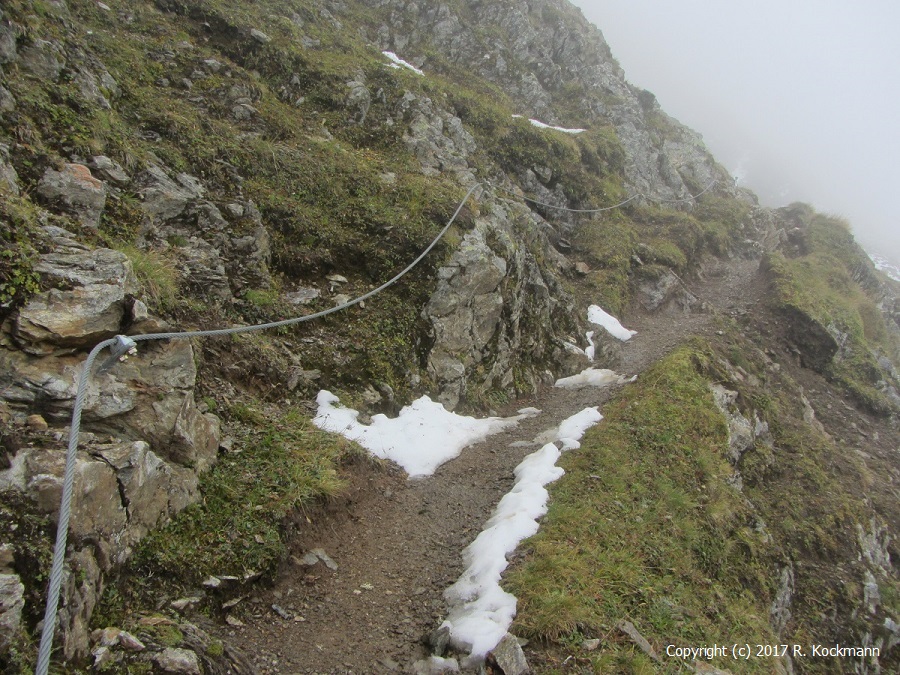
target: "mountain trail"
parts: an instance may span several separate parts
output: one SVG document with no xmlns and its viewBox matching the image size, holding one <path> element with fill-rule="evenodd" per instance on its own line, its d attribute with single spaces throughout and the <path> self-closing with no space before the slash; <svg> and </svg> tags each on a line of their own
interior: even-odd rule
<svg viewBox="0 0 900 675">
<path fill-rule="evenodd" d="M 335 513 L 305 524 L 292 546 L 293 555 L 271 588 L 257 591 L 240 610 L 242 625 L 225 625 L 223 638 L 246 653 L 260 673 L 376 673 L 405 672 L 411 663 L 430 654 L 422 638 L 439 626 L 448 611 L 441 593 L 462 573 L 462 550 L 476 537 L 501 497 L 513 487 L 513 468 L 539 446 L 532 439 L 585 407 L 603 406 L 618 389 L 625 385 L 575 390 L 550 388 L 529 399 L 520 399 L 499 413 L 507 416 L 528 405 L 539 408 L 542 414 L 522 420 L 516 427 L 463 450 L 459 457 L 442 465 L 432 477 L 410 481 L 398 467 L 372 472 L 363 467 L 355 471 L 349 497 Z M 622 317 L 623 323 L 639 333 L 620 347 L 618 363 L 610 367 L 627 376 L 638 374 L 690 337 L 715 332 L 713 318 L 720 313 L 742 314 L 761 299 L 765 285 L 758 271 L 758 260 L 735 259 L 705 270 L 705 279 L 686 283 L 700 301 L 701 311 L 649 313 L 638 309 Z M 304 565 L 302 557 L 313 549 L 322 549 L 333 564 Z"/>
</svg>

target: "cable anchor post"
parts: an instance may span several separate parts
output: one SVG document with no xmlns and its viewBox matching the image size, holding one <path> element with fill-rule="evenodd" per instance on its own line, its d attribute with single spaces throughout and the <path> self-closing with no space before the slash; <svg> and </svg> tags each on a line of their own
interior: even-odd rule
<svg viewBox="0 0 900 675">
<path fill-rule="evenodd" d="M 122 335 L 116 335 L 114 344 L 110 345 L 111 354 L 107 359 L 100 367 L 97 372 L 101 373 L 107 370 L 117 363 L 127 361 L 128 358 L 137 354 L 137 344 L 132 338 Z"/>
</svg>

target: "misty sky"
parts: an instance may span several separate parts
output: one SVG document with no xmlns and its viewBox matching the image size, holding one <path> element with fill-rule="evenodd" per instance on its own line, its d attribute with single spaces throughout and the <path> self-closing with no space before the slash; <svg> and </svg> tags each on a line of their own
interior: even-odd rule
<svg viewBox="0 0 900 675">
<path fill-rule="evenodd" d="M 654 93 L 665 111 L 699 132 L 717 159 L 768 205 L 779 206 L 796 200 L 810 202 L 820 211 L 841 215 L 850 220 L 858 240 L 874 253 L 886 253 L 900 262 L 900 168 L 900 3 L 895 0 L 759 0 L 737 3 L 708 0 L 572 0 L 602 31 L 629 81 Z"/>
</svg>

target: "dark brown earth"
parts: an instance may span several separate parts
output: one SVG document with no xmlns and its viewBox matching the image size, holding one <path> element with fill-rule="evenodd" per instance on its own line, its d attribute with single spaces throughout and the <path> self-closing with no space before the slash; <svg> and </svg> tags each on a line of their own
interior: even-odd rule
<svg viewBox="0 0 900 675">
<path fill-rule="evenodd" d="M 527 441 L 586 407 L 604 405 L 618 387 L 571 390 L 549 388 L 533 398 L 517 401 L 499 414 L 512 415 L 516 409 L 533 406 L 543 410 L 539 416 L 524 420 L 516 428 L 465 449 L 460 457 L 441 466 L 433 477 L 409 481 L 399 468 L 356 470 L 348 501 L 306 527 L 292 546 L 294 562 L 287 563 L 273 586 L 241 602 L 231 612 L 245 625 L 222 627 L 224 639 L 245 652 L 261 673 L 382 673 L 407 671 L 411 663 L 430 654 L 421 638 L 439 626 L 447 610 L 441 593 L 462 573 L 461 551 L 474 539 L 502 496 L 513 485 L 513 468 L 537 446 L 511 446 L 515 441 Z M 735 260 L 706 267 L 703 277 L 686 283 L 700 301 L 690 313 L 677 310 L 648 313 L 637 307 L 623 316 L 623 323 L 639 333 L 626 343 L 615 343 L 613 369 L 627 376 L 638 374 L 691 336 L 715 334 L 715 316 L 746 317 L 763 298 L 766 286 L 756 260 Z M 321 562 L 311 567 L 299 563 L 303 555 L 314 548 L 322 548 L 338 566 L 336 572 L 329 569 Z M 865 429 L 872 424 L 837 400 L 830 402 L 824 392 L 814 405 L 842 406 L 839 412 Z M 828 390 L 816 375 L 806 372 L 811 397 Z"/>
</svg>

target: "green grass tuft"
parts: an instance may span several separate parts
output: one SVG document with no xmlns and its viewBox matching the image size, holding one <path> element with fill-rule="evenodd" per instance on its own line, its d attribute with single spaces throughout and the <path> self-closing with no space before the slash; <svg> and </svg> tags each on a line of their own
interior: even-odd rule
<svg viewBox="0 0 900 675">
<path fill-rule="evenodd" d="M 273 416 L 250 406 L 238 405 L 231 408 L 230 417 L 240 425 L 248 425 L 233 449 L 238 453 L 223 457 L 201 480 L 202 501 L 186 509 L 168 525 L 154 532 L 142 541 L 136 554 L 134 569 L 166 574 L 186 582 L 197 582 L 209 575 L 243 575 L 271 572 L 283 557 L 285 550 L 285 520 L 298 509 L 339 493 L 345 484 L 338 474 L 340 463 L 356 453 L 355 446 L 339 437 L 321 432 L 294 409 Z"/>
<path fill-rule="evenodd" d="M 25 200 L 7 193 L 0 189 L 0 319 L 6 309 L 21 305 L 32 295 L 40 290 L 40 277 L 34 269 L 34 260 L 36 256 L 35 241 L 38 231 L 37 210 Z"/>
<path fill-rule="evenodd" d="M 143 299 L 152 310 L 165 312 L 176 307 L 178 303 L 180 279 L 180 273 L 173 259 L 166 252 L 150 249 L 141 249 L 131 245 L 116 245 L 116 249 L 127 256 L 131 263 L 135 274 L 140 285 Z"/>
</svg>

